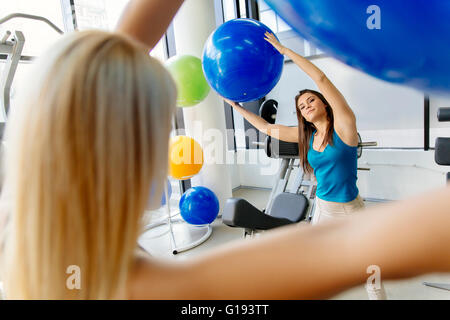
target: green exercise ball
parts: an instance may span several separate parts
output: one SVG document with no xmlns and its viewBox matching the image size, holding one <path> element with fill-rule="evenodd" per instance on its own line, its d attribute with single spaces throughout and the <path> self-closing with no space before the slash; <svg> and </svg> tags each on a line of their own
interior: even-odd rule
<svg viewBox="0 0 450 320">
<path fill-rule="evenodd" d="M 202 63 L 200 59 L 194 56 L 188 55 L 182 55 L 178 56 L 175 56 L 166 61 L 166 66 L 176 83 L 178 92 L 177 101 L 177 106 L 182 107 L 189 107 L 197 104 L 206 98 L 210 90 L 210 88 L 204 76 L 202 68 Z"/>
</svg>

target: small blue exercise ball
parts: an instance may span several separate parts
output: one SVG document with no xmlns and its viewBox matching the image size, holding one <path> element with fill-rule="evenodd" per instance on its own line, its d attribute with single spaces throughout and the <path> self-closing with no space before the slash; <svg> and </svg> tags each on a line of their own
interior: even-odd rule
<svg viewBox="0 0 450 320">
<path fill-rule="evenodd" d="M 450 32 L 450 1 L 444 0 L 375 0 L 266 0 L 267 4 L 304 38 L 336 58 L 373 76 L 390 82 L 402 84 L 428 92 L 450 92 L 450 43 L 448 36 Z"/>
<path fill-rule="evenodd" d="M 206 42 L 203 54 L 203 70 L 206 78 L 211 87 L 221 96 L 237 102 L 245 102 L 257 100 L 265 96 L 273 89 L 280 79 L 283 70 L 284 58 L 273 46 L 264 39 L 265 32 L 273 33 L 269 28 L 260 22 L 252 19 L 234 19 L 223 24 L 212 33 Z"/>
<path fill-rule="evenodd" d="M 187 190 L 182 196 L 179 203 L 180 213 L 183 219 L 188 223 L 194 225 L 203 225 L 212 223 L 216 218 L 219 212 L 219 202 L 217 196 L 209 188 L 198 186 L 197 187 L 193 187 Z"/>
</svg>

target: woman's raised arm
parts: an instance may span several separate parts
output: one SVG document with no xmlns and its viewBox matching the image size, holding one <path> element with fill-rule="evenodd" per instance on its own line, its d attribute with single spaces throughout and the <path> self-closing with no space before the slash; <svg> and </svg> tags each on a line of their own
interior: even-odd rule
<svg viewBox="0 0 450 320">
<path fill-rule="evenodd" d="M 334 124 L 337 131 L 345 136 L 347 141 L 355 140 L 351 142 L 357 143 L 356 117 L 344 97 L 341 93 L 320 69 L 307 59 L 280 44 L 273 34 L 266 33 L 266 40 L 270 43 L 282 54 L 287 56 L 315 82 L 318 88 L 330 105 L 333 110 L 334 118 Z"/>
<path fill-rule="evenodd" d="M 290 127 L 282 125 L 276 124 L 272 124 L 268 122 L 261 117 L 249 111 L 244 108 L 238 103 L 229 100 L 224 98 L 225 101 L 229 104 L 236 110 L 251 124 L 257 129 L 261 132 L 274 138 L 280 140 L 288 142 L 293 142 L 298 143 L 298 127 Z"/>
<path fill-rule="evenodd" d="M 127 6 L 121 18 L 117 27 L 117 31 L 129 35 L 143 43 L 151 49 L 157 44 L 166 31 L 176 13 L 182 4 L 184 0 L 131 0 Z"/>
<path fill-rule="evenodd" d="M 369 267 L 379 267 L 381 280 L 406 278 L 433 272 L 450 272 L 450 266 L 450 186 L 408 200 L 375 207 L 357 215 L 313 226 L 305 225 L 293 225 L 266 232 L 257 239 L 249 241 L 239 241 L 216 249 L 212 252 L 178 265 L 157 266 L 152 264 L 142 269 L 143 273 L 133 290 L 134 298 L 185 299 L 321 299 L 330 297 L 350 287 L 365 283 L 373 273 Z"/>
</svg>

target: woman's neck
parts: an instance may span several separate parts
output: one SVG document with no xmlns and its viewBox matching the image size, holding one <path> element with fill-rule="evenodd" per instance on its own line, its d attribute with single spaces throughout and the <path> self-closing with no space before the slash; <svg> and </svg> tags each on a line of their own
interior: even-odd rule
<svg viewBox="0 0 450 320">
<path fill-rule="evenodd" d="M 315 133 L 318 135 L 325 135 L 328 129 L 329 123 L 329 121 L 325 118 L 326 119 L 321 119 L 314 122 L 313 123 L 314 127 L 315 127 L 317 132 Z"/>
</svg>

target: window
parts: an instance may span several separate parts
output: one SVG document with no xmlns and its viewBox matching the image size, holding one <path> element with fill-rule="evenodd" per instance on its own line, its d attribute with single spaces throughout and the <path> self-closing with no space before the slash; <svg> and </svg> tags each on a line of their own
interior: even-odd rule
<svg viewBox="0 0 450 320">
<path fill-rule="evenodd" d="M 167 48 L 165 40 L 166 40 L 164 36 L 158 43 L 155 47 L 151 52 L 151 56 L 156 58 L 162 62 L 166 61 L 168 58 Z"/>
<path fill-rule="evenodd" d="M 123 11 L 129 0 L 75 0 L 74 4 L 77 26 L 78 30 L 94 29 L 113 30 L 117 24 Z"/>
<path fill-rule="evenodd" d="M 259 9 L 260 21 L 269 27 L 278 37 L 283 44 L 288 47 L 304 56 L 313 56 L 323 54 L 323 52 L 311 43 L 303 39 L 285 22 L 262 0 L 258 0 Z"/>
<path fill-rule="evenodd" d="M 264 1 L 260 0 L 258 1 L 259 9 L 260 21 L 269 27 L 274 33 L 278 33 L 291 30 L 290 26 L 283 21 Z"/>
<path fill-rule="evenodd" d="M 23 32 L 25 39 L 25 45 L 22 55 L 33 56 L 39 56 L 52 44 L 62 36 L 49 26 L 41 21 L 37 21 L 21 18 L 15 18 L 0 25 L 0 35 L 2 38 L 6 31 L 10 31 L 14 34 L 15 29 Z M 2 1 L 0 15 L 1 18 L 12 13 L 22 13 L 41 16 L 48 19 L 64 32 L 64 23 L 60 0 L 15 0 L 13 1 Z"/>
<path fill-rule="evenodd" d="M 74 3 L 76 26 L 78 30 L 87 30 L 92 29 L 109 30 L 111 31 L 115 29 L 125 8 L 129 2 L 129 0 L 75 0 Z M 166 49 L 164 41 L 160 41 L 151 52 L 151 55 L 163 62 L 167 59 Z"/>
<path fill-rule="evenodd" d="M 238 5 L 239 3 L 239 12 L 240 18 L 250 18 L 247 15 L 247 11 L 246 0 L 239 0 Z"/>
<path fill-rule="evenodd" d="M 236 4 L 235 0 L 223 0 L 223 8 L 224 22 L 237 18 L 236 9 Z"/>
</svg>

